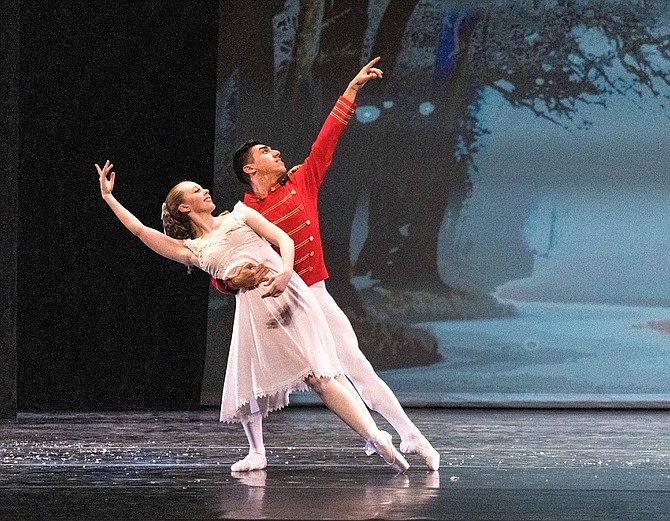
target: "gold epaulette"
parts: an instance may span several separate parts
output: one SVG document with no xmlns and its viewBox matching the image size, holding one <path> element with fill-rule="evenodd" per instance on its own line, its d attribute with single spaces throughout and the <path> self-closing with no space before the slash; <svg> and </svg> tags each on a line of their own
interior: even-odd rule
<svg viewBox="0 0 670 521">
<path fill-rule="evenodd" d="M 302 165 L 303 164 L 299 164 L 294 166 L 287 171 L 286 175 L 289 176 L 293 175 Z"/>
</svg>

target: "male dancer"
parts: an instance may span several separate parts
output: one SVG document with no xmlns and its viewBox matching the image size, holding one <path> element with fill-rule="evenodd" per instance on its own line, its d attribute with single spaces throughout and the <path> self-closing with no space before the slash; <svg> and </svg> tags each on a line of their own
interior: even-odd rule
<svg viewBox="0 0 670 521">
<path fill-rule="evenodd" d="M 290 235 L 295 243 L 294 269 L 312 290 L 327 317 L 336 345 L 338 357 L 345 373 L 356 388 L 351 390 L 358 399 L 362 398 L 369 408 L 378 412 L 391 424 L 401 437 L 400 450 L 405 453 L 418 453 L 431 470 L 438 470 L 440 456 L 409 418 L 389 387 L 376 373 L 359 348 L 357 338 L 349 320 L 326 289 L 325 281 L 328 277 L 322 248 L 317 207 L 317 196 L 339 139 L 355 111 L 356 94 L 370 79 L 381 79 L 384 72 L 373 66 L 380 60 L 378 56 L 364 66 L 349 84 L 329 114 L 304 162 L 287 171 L 278 151 L 258 141 L 250 141 L 242 145 L 234 155 L 233 168 L 239 180 L 249 185 L 252 191 L 245 194 L 244 203 L 259 212 Z M 228 281 L 212 280 L 213 287 L 223 292 L 256 287 L 267 273 L 263 266 L 248 266 Z M 262 426 L 256 425 L 258 442 L 262 446 Z M 368 444 L 365 449 L 368 454 L 375 453 L 374 448 Z M 240 472 L 251 468 L 235 468 Z"/>
</svg>

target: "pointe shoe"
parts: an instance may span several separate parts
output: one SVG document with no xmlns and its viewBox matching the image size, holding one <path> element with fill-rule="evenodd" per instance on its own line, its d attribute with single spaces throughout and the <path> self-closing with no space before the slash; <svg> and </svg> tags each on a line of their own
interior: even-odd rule
<svg viewBox="0 0 670 521">
<path fill-rule="evenodd" d="M 266 456 L 260 453 L 256 452 L 250 452 L 246 457 L 239 461 L 235 463 L 231 466 L 231 472 L 248 472 L 256 470 L 264 470 L 267 466 L 267 461 Z"/>
<path fill-rule="evenodd" d="M 405 458 L 395 448 L 392 444 L 392 436 L 387 432 L 383 431 L 379 431 L 377 435 L 373 438 L 368 440 L 374 448 L 376 452 L 380 455 L 387 465 L 389 466 L 399 474 L 403 474 L 409 467 L 409 465 Z"/>
<path fill-rule="evenodd" d="M 420 455 L 424 460 L 428 469 L 435 471 L 439 469 L 440 459 L 440 455 L 425 438 L 417 442 L 413 441 L 402 441 L 400 445 L 400 451 L 405 454 L 411 454 L 415 453 Z"/>
</svg>

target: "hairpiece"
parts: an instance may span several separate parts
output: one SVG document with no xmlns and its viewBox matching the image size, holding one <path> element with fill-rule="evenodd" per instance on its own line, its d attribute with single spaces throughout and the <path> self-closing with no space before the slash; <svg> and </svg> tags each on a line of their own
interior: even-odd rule
<svg viewBox="0 0 670 521">
<path fill-rule="evenodd" d="M 161 221 L 163 224 L 163 228 L 164 234 L 168 235 L 165 226 L 165 219 L 166 215 L 169 215 L 169 212 L 167 210 L 167 206 L 165 202 L 162 203 L 161 212 Z"/>
</svg>

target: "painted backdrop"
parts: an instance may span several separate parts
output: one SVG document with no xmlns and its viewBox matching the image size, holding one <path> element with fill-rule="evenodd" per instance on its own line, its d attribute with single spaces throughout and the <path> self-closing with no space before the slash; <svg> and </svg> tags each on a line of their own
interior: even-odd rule
<svg viewBox="0 0 670 521">
<path fill-rule="evenodd" d="M 243 189 L 230 170 L 232 152 L 242 142 L 255 137 L 280 150 L 287 165 L 302 162 L 328 111 L 354 74 L 372 57 L 381 56 L 384 81 L 370 83 L 359 93 L 357 113 L 341 142 L 319 201 L 330 276 L 328 287 L 352 320 L 366 354 L 405 404 L 670 404 L 670 238 L 669 25 L 665 1 L 548 0 L 468 2 L 429 0 L 250 1 L 242 3 L 221 1 L 215 188 L 216 198 L 225 209 L 242 197 Z M 219 402 L 234 300 L 212 293 L 203 404 Z"/>
</svg>

